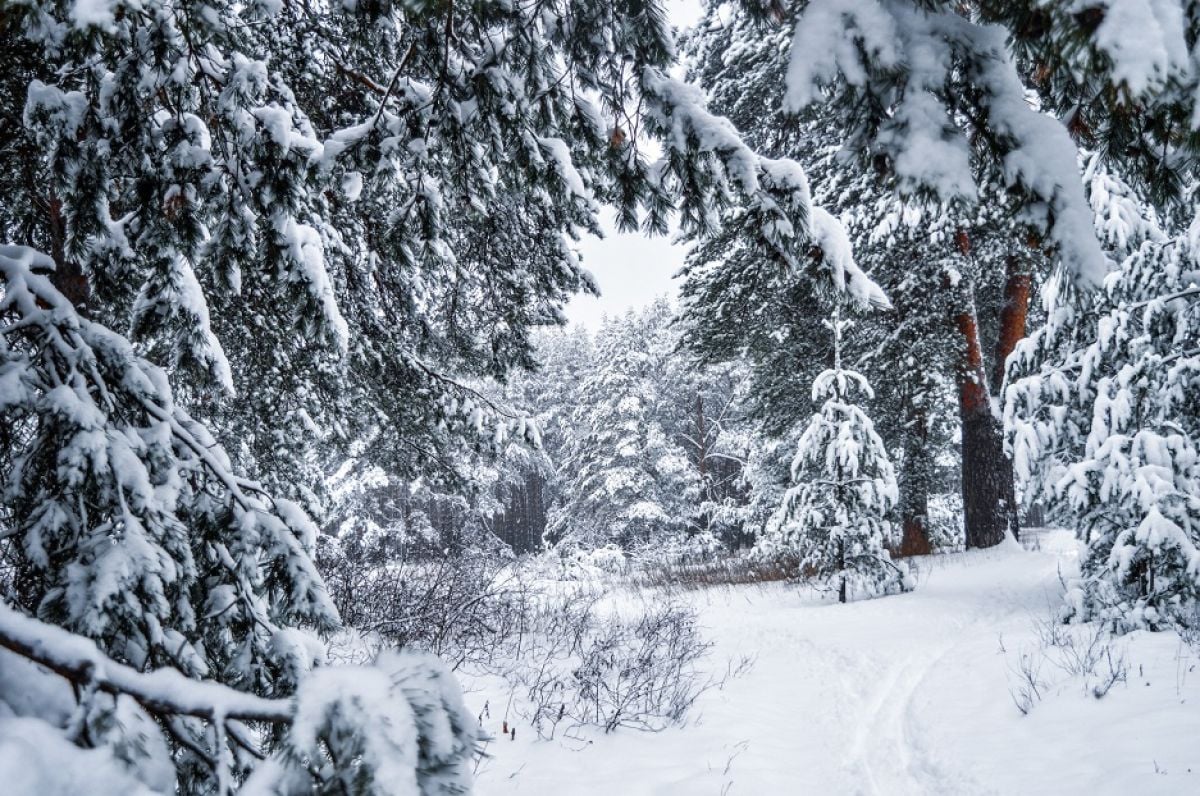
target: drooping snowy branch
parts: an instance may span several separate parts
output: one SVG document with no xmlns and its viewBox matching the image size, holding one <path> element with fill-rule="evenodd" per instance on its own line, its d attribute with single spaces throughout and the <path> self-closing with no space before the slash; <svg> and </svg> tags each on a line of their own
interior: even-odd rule
<svg viewBox="0 0 1200 796">
<path fill-rule="evenodd" d="M 801 13 L 794 36 L 785 106 L 794 113 L 824 98 L 848 121 L 849 137 L 888 157 L 901 192 L 930 195 L 941 202 L 974 202 L 978 194 L 975 171 L 979 160 L 1000 173 L 1010 189 L 1021 197 L 1023 220 L 1044 235 L 1079 286 L 1098 288 L 1109 265 L 1093 233 L 1089 208 L 1079 178 L 1074 145 L 1065 127 L 1032 104 L 1020 79 L 1002 26 L 981 24 L 961 14 L 957 8 L 935 4 L 931 9 L 905 0 L 817 0 Z M 827 98 L 820 89 L 831 83 L 836 87 Z"/>
<path fill-rule="evenodd" d="M 669 175 L 687 186 L 683 192 L 682 221 L 685 230 L 705 235 L 717 226 L 717 211 L 733 203 L 746 215 L 743 224 L 771 255 L 797 275 L 806 273 L 808 259 L 815 247 L 831 287 L 863 305 L 888 307 L 887 298 L 854 261 L 846 233 L 834 217 L 813 207 L 808 180 L 800 164 L 787 158 L 772 159 L 755 153 L 744 141 L 730 121 L 708 111 L 702 90 L 648 68 L 641 79 L 657 134 L 662 138 L 667 153 L 656 167 L 661 180 Z M 734 203 L 733 191 L 741 197 Z"/>
<path fill-rule="evenodd" d="M 168 734 L 180 756 L 177 787 L 227 793 L 272 751 L 239 727 L 245 721 L 281 724 L 281 737 L 318 738 L 304 753 L 308 762 L 322 755 L 354 757 L 346 739 L 393 729 L 407 738 L 413 754 L 388 765 L 404 767 L 420 793 L 460 792 L 470 778 L 464 764 L 474 752 L 474 728 L 460 714 L 449 720 L 438 712 L 458 705 L 453 679 L 433 661 L 400 660 L 388 666 L 405 671 L 403 693 L 367 715 L 340 713 L 321 729 L 296 726 L 313 702 L 327 701 L 319 686 L 302 687 L 325 660 L 325 647 L 311 631 L 336 629 L 339 619 L 311 559 L 317 529 L 302 509 L 238 475 L 208 430 L 175 404 L 164 373 L 136 355 L 129 341 L 81 315 L 50 283 L 54 260 L 30 248 L 0 245 L 0 418 L 14 447 L 0 460 L 5 502 L 14 509 L 5 534 L 24 576 L 9 605 L 0 606 L 0 647 L 37 664 L 73 683 L 80 716 L 121 707 L 128 700 L 160 721 L 145 732 Z M 332 775 L 304 764 L 293 769 L 287 793 L 323 782 Z M 120 747 L 127 731 L 121 722 L 109 722 L 89 742 Z M 369 793 L 398 793 L 385 775 Z M 393 675 L 343 672 L 345 681 Z M 427 786 L 422 767 L 428 763 L 440 778 Z M 111 696 L 111 708 L 96 705 L 96 694 Z M 78 733 L 60 726 L 70 740 Z"/>
<path fill-rule="evenodd" d="M 142 706 L 159 716 L 192 716 L 213 721 L 238 720 L 280 723 L 290 721 L 294 710 L 288 699 L 265 699 L 215 683 L 192 679 L 173 669 L 142 672 L 117 662 L 100 652 L 95 643 L 59 628 L 22 615 L 7 606 L 0 605 L 0 646 L 39 664 L 81 687 L 92 687 L 109 694 L 131 696 Z"/>
</svg>

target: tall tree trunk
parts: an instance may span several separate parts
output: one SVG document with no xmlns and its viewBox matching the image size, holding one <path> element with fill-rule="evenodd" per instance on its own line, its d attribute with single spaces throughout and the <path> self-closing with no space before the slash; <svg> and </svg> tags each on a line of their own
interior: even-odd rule
<svg viewBox="0 0 1200 796">
<path fill-rule="evenodd" d="M 527 530 L 527 540 L 526 549 L 531 552 L 541 549 L 546 528 L 546 510 L 543 488 L 544 480 L 540 472 L 534 472 L 530 474 L 529 481 L 531 505 L 531 519 L 530 526 Z"/>
<path fill-rule="evenodd" d="M 1027 333 L 1027 321 L 1032 289 L 1032 275 L 1017 255 L 1010 255 L 1006 260 L 1006 278 L 1004 290 L 1004 302 L 1000 314 L 1000 326 L 996 344 L 995 357 L 993 365 L 992 388 L 998 394 L 1004 385 L 1006 360 L 1018 343 Z"/>
<path fill-rule="evenodd" d="M 694 405 L 694 415 L 696 458 L 697 472 L 700 484 L 700 491 L 699 498 L 702 503 L 710 498 L 709 468 L 708 455 L 709 451 L 708 438 L 708 429 L 704 410 L 703 395 L 697 390 Z M 696 513 L 696 523 L 698 530 L 703 531 L 709 529 L 710 517 L 706 514 Z"/>
<path fill-rule="evenodd" d="M 902 536 L 899 555 L 904 556 L 926 555 L 932 552 L 927 527 L 928 503 L 934 464 L 932 447 L 928 443 L 928 419 L 926 409 L 919 399 L 910 401 L 906 413 L 907 432 L 904 441 L 903 468 L 900 481 L 900 511 L 902 526 Z"/>
<path fill-rule="evenodd" d="M 1002 425 L 992 408 L 988 375 L 985 369 L 973 288 L 968 284 L 954 322 L 961 339 L 962 353 L 958 370 L 960 416 L 962 428 L 962 492 L 964 508 L 965 543 L 967 548 L 985 548 L 1001 543 L 1007 532 L 1018 533 L 1018 526 L 1013 485 L 1013 467 L 1004 450 Z M 970 253 L 970 241 L 965 232 L 960 232 L 955 240 L 964 256 Z"/>
<path fill-rule="evenodd" d="M 961 311 L 954 319 L 963 343 L 964 351 L 959 370 L 959 403 L 962 428 L 962 492 L 964 508 L 965 539 L 967 548 L 983 548 L 995 545 L 1002 541 L 1010 524 L 1008 516 L 1011 510 L 1012 469 L 1004 453 L 1000 423 L 992 411 L 987 383 L 983 368 L 975 313 L 973 307 Z"/>
<path fill-rule="evenodd" d="M 847 602 L 847 582 L 846 567 L 845 542 L 844 538 L 839 540 L 839 553 L 840 567 L 839 602 L 843 604 Z"/>
<path fill-rule="evenodd" d="M 993 371 L 993 390 L 999 395 L 1004 388 L 1006 361 L 1017 345 L 1027 334 L 1027 322 L 1032 286 L 1032 275 L 1017 255 L 1010 255 L 1006 260 L 1006 276 L 1004 292 L 1004 302 L 1000 314 L 1000 326 L 997 338 Z M 998 422 L 1001 452 L 1005 469 L 1005 496 L 1008 526 L 1015 539 L 1020 537 L 1020 518 L 1015 493 L 1015 474 L 1012 461 L 1003 450 L 1003 426 Z"/>
<path fill-rule="evenodd" d="M 898 556 L 926 555 L 932 552 L 927 525 L 929 495 L 933 478 L 935 451 L 929 443 L 929 418 L 927 394 L 937 388 L 926 364 L 914 357 L 911 361 L 907 372 L 898 376 L 906 385 L 907 398 L 904 402 L 903 417 L 902 459 L 899 474 L 899 509 L 902 535 Z M 909 319 L 909 312 L 925 312 L 924 304 L 925 296 L 904 297 L 902 290 L 897 299 L 898 326 L 903 326 Z"/>
</svg>

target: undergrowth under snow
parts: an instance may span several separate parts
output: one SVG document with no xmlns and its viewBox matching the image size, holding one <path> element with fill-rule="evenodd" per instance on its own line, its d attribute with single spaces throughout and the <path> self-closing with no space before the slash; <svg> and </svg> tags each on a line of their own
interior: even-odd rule
<svg viewBox="0 0 1200 796">
<path fill-rule="evenodd" d="M 700 663 L 721 685 L 701 692 L 684 725 L 653 733 L 580 726 L 545 741 L 524 722 L 526 695 L 497 679 L 461 673 L 469 707 L 494 737 L 477 769 L 479 794 L 783 794 L 806 793 L 950 794 L 1021 793 L 1186 793 L 1200 790 L 1200 652 L 1173 633 L 1132 633 L 1115 640 L 1099 639 L 1087 626 L 1060 633 L 1047 620 L 1061 607 L 1062 581 L 1077 566 L 1078 545 L 1065 531 L 1038 536 L 1033 552 L 1014 546 L 923 559 L 917 590 L 908 594 L 842 605 L 784 583 L 692 590 L 669 596 L 697 609 L 701 627 L 714 646 Z M 727 678 L 730 664 L 752 654 L 753 666 Z M 506 719 L 511 733 L 500 737 Z"/>
</svg>

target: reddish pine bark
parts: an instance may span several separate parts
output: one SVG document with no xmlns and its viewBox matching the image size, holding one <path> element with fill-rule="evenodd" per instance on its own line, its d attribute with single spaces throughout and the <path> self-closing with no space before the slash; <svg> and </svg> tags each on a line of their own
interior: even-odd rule
<svg viewBox="0 0 1200 796">
<path fill-rule="evenodd" d="M 1032 287 L 1032 276 L 1015 255 L 1010 255 L 1006 260 L 1006 278 L 1004 292 L 1004 301 L 1000 315 L 1000 326 L 996 346 L 993 378 L 996 392 L 1004 388 L 1006 361 L 1018 343 L 1027 333 L 1027 323 Z M 1001 438 L 1001 453 L 1003 457 L 1006 519 L 1014 538 L 1019 538 L 1020 526 L 1015 490 L 1015 475 L 1011 458 L 1004 452 Z M 997 433 L 1004 433 L 1001 427 Z"/>
<path fill-rule="evenodd" d="M 1004 539 L 1006 531 L 1018 532 L 1014 494 L 1012 465 L 1004 450 L 1002 425 L 992 410 L 988 378 L 985 368 L 973 295 L 969 290 L 964 296 L 961 311 L 953 318 L 963 347 L 958 371 L 960 416 L 962 425 L 962 490 L 964 509 L 965 540 L 967 548 L 984 548 L 996 545 Z M 956 243 L 964 256 L 970 253 L 970 240 L 964 231 L 956 234 Z"/>
<path fill-rule="evenodd" d="M 989 392 L 983 366 L 982 351 L 979 338 L 977 321 L 972 308 L 965 308 L 955 316 L 955 325 L 962 339 L 963 353 L 959 368 L 960 408 L 967 413 L 990 411 Z"/>
<path fill-rule="evenodd" d="M 1004 303 L 1001 309 L 999 334 L 997 339 L 993 375 L 993 386 L 997 391 L 1003 386 L 1006 360 L 1015 348 L 1018 342 L 1027 335 L 1027 322 L 1032 286 L 1032 275 L 1023 268 L 1018 257 L 1011 255 L 1006 260 L 1006 279 L 1004 291 Z"/>
<path fill-rule="evenodd" d="M 931 554 L 932 548 L 928 536 L 928 530 L 926 526 L 926 515 L 913 514 L 903 518 L 901 546 L 897 552 L 899 557 L 906 557 Z"/>
</svg>

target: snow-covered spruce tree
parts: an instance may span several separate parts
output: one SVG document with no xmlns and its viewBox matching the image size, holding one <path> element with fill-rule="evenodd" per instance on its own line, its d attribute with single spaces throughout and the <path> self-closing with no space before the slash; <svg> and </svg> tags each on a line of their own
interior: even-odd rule
<svg viewBox="0 0 1200 796">
<path fill-rule="evenodd" d="M 694 360 L 682 343 L 692 333 L 680 320 L 677 310 L 661 298 L 640 312 L 643 338 L 632 343 L 647 350 L 652 363 L 647 375 L 654 397 L 654 423 L 661 428 L 663 439 L 681 453 L 691 470 L 684 500 L 675 503 L 680 534 L 669 544 L 677 551 L 709 551 L 734 541 L 740 533 L 740 523 L 728 524 L 733 515 L 717 520 L 724 506 L 741 500 L 737 483 L 748 439 L 743 432 L 753 433 L 742 427 L 744 380 L 740 360 L 707 366 Z"/>
<path fill-rule="evenodd" d="M 801 569 L 837 588 L 840 603 L 854 595 L 883 593 L 908 586 L 902 571 L 891 560 L 887 545 L 895 542 L 888 516 L 898 497 L 896 478 L 886 450 L 870 419 L 856 401 L 871 397 L 870 386 L 862 375 L 844 368 L 841 359 L 842 336 L 850 324 L 836 308 L 827 324 L 833 336 L 833 366 L 819 374 L 812 386 L 812 400 L 819 405 L 798 441 L 792 464 L 792 485 L 757 546 L 766 555 L 783 549 L 799 556 Z"/>
<path fill-rule="evenodd" d="M 1026 500 L 1041 500 L 1059 522 L 1078 529 L 1087 546 L 1080 578 L 1069 591 L 1067 616 L 1081 620 L 1100 619 L 1117 630 L 1196 623 L 1200 588 L 1200 417 L 1195 399 L 1200 379 L 1200 219 L 1186 227 L 1160 216 L 1125 182 L 1091 158 L 1089 171 L 1098 227 L 1114 254 L 1124 256 L 1119 270 L 1109 276 L 1102 293 L 1079 297 L 1064 286 L 1050 293 L 1048 324 L 1020 348 L 1010 364 L 1011 385 L 1006 395 L 1006 424 L 1019 475 L 1027 485 Z"/>
<path fill-rule="evenodd" d="M 0 471 L 4 490 L 0 529 L 4 605 L 0 609 L 0 722 L 19 721 L 56 740 L 34 765 L 51 793 L 86 761 L 71 746 L 105 750 L 126 779 L 90 792 L 125 793 L 139 785 L 154 792 L 229 793 L 249 776 L 267 792 L 336 791 L 337 782 L 353 776 L 356 792 L 390 794 L 465 792 L 474 727 L 448 674 L 436 661 L 382 660 L 369 670 L 324 669 L 324 646 L 316 634 L 335 628 L 339 621 L 310 558 L 317 529 L 298 506 L 237 475 L 220 445 L 174 401 L 165 373 L 138 355 L 129 341 L 85 317 L 50 283 L 54 260 L 27 247 L 0 246 Z"/>
</svg>

